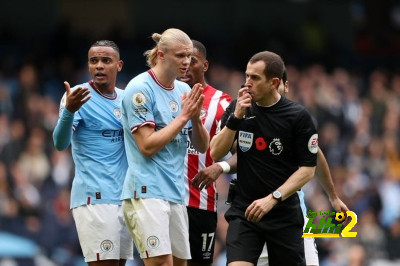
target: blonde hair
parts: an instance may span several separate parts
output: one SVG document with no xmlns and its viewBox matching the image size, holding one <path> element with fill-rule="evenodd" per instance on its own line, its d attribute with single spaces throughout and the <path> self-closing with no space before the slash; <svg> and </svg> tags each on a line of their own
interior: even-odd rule
<svg viewBox="0 0 400 266">
<path fill-rule="evenodd" d="M 157 63 L 157 51 L 162 49 L 165 53 L 168 49 L 168 47 L 176 43 L 187 45 L 192 45 L 192 41 L 186 33 L 178 29 L 174 28 L 166 29 L 162 34 L 156 33 L 152 33 L 152 38 L 156 44 L 152 49 L 146 51 L 144 54 L 146 57 L 147 64 L 150 68 L 154 67 Z"/>
</svg>

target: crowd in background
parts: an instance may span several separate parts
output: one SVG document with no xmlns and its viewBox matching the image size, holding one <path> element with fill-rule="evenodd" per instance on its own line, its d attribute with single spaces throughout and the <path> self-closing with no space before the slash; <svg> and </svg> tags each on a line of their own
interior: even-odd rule
<svg viewBox="0 0 400 266">
<path fill-rule="evenodd" d="M 400 262 L 400 73 L 379 68 L 372 69 L 367 73 L 336 67 L 326 69 L 324 64 L 299 65 L 287 64 L 288 79 L 290 83 L 290 90 L 287 97 L 303 104 L 314 117 L 319 133 L 319 145 L 327 158 L 338 195 L 349 208 L 357 214 L 358 222 L 352 231 L 358 232 L 357 238 L 316 239 L 321 265 L 360 265 L 364 262 Z M 36 55 L 40 60 L 34 60 L 25 54 L 14 53 L 0 56 L 0 242 L 30 241 L 32 254 L 24 253 L 20 249 L 12 250 L 0 248 L 0 265 L 47 265 L 78 266 L 83 262 L 75 227 L 69 208 L 69 199 L 74 167 L 69 149 L 60 152 L 54 149 L 51 135 L 58 118 L 58 106 L 64 91 L 63 81 L 67 80 L 72 85 L 88 81 L 86 61 L 87 56 L 83 53 L 78 56 L 67 53 L 52 57 L 52 52 L 39 49 L 40 53 Z M 245 77 L 244 72 L 245 66 L 239 69 L 212 62 L 206 79 L 211 85 L 228 93 L 235 99 Z M 332 210 L 327 197 L 315 178 L 304 188 L 308 210 Z M 141 61 L 136 71 L 129 67 L 123 70 L 118 79 L 118 87 L 124 88 L 128 81 L 139 72 L 145 70 L 145 63 Z M 218 180 L 218 189 L 221 195 L 219 204 L 220 216 L 226 208 L 224 201 L 228 180 L 223 177 Z M 223 254 L 224 224 L 220 222 L 220 238 L 217 242 L 217 254 Z M 86 51 L 90 44 L 86 42 L 82 50 Z M 62 44 L 53 43 L 64 52 Z M 136 62 L 124 62 L 132 66 Z M 15 51 L 19 49 L 14 47 L 9 51 Z M 138 51 L 138 58 L 143 57 Z"/>
</svg>

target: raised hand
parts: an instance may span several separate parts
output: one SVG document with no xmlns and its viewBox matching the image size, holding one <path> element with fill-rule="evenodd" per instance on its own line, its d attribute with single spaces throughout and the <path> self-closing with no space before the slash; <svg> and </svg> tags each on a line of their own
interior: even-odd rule
<svg viewBox="0 0 400 266">
<path fill-rule="evenodd" d="M 251 103 L 252 97 L 248 92 L 248 88 L 246 87 L 244 87 L 239 90 L 238 95 L 237 102 L 235 108 L 234 114 L 236 118 L 241 119 L 244 117 L 247 108 L 251 107 Z"/>
<path fill-rule="evenodd" d="M 183 97 L 182 98 L 182 114 L 188 117 L 188 119 L 200 119 L 201 108 L 202 108 L 204 100 L 203 89 L 202 84 L 198 83 L 193 86 L 193 87 L 190 93 L 188 94 L 185 93 Z"/>
<path fill-rule="evenodd" d="M 65 80 L 64 85 L 66 89 L 66 106 L 65 106 L 67 110 L 73 113 L 75 112 L 85 103 L 91 98 L 89 89 L 84 87 L 77 87 L 72 93 L 71 91 L 70 84 L 66 81 Z"/>
</svg>

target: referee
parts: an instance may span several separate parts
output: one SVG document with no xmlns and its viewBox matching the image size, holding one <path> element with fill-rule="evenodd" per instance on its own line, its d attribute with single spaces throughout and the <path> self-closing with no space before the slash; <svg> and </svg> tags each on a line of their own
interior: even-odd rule
<svg viewBox="0 0 400 266">
<path fill-rule="evenodd" d="M 318 136 L 310 115 L 304 107 L 280 95 L 277 90 L 284 71 L 284 64 L 280 56 L 267 50 L 256 54 L 249 60 L 246 71 L 246 86 L 239 90 L 238 98 L 234 113 L 230 115 L 224 128 L 212 140 L 210 146 L 212 158 L 217 161 L 221 159 L 230 149 L 236 139 L 238 161 L 236 195 L 230 208 L 225 215 L 229 225 L 227 236 L 227 259 L 228 265 L 247 265 L 256 264 L 265 243 L 268 242 L 268 249 L 270 265 L 305 265 L 304 252 L 304 242 L 301 237 L 304 221 L 298 197 L 296 192 L 312 178 L 315 170 L 318 147 Z"/>
</svg>

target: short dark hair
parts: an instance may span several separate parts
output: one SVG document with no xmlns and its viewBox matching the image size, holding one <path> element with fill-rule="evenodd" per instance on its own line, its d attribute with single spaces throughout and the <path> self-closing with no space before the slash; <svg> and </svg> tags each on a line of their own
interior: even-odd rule
<svg viewBox="0 0 400 266">
<path fill-rule="evenodd" d="M 205 46 L 200 42 L 196 40 L 193 40 L 192 38 L 193 48 L 194 48 L 198 50 L 204 57 L 205 58 L 207 58 L 207 52 Z"/>
<path fill-rule="evenodd" d="M 266 66 L 265 65 L 264 73 L 267 79 L 270 79 L 276 77 L 280 79 L 284 78 L 283 77 L 284 69 L 284 63 L 282 59 L 278 54 L 268 51 L 265 51 L 257 53 L 250 58 L 249 63 L 253 64 L 259 61 L 263 61 L 264 62 Z"/>
<path fill-rule="evenodd" d="M 119 48 L 115 42 L 108 40 L 99 40 L 92 44 L 90 48 L 95 47 L 101 46 L 110 47 L 114 49 L 118 54 L 120 53 Z"/>
</svg>

